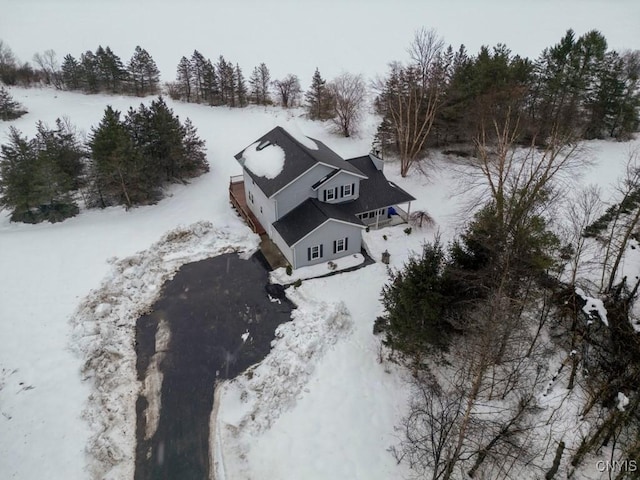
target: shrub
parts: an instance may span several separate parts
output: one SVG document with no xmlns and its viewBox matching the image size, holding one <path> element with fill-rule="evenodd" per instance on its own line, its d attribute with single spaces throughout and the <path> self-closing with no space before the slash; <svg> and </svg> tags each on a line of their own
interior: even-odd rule
<svg viewBox="0 0 640 480">
<path fill-rule="evenodd" d="M 408 227 L 404 229 L 404 233 L 407 235 L 410 235 L 412 232 L 412 228 L 410 227 Z"/>
<path fill-rule="evenodd" d="M 292 269 L 291 265 L 287 265 L 286 268 L 286 274 L 289 276 L 293 275 L 292 274 Z"/>
</svg>

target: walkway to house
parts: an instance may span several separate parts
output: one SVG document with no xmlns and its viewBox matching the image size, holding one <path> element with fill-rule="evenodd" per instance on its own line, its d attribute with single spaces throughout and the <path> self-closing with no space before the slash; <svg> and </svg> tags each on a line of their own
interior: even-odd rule
<svg viewBox="0 0 640 480">
<path fill-rule="evenodd" d="M 162 359 L 158 365 L 162 378 L 159 419 L 155 431 L 146 422 L 156 419 L 152 407 L 158 405 L 158 399 L 139 396 L 136 407 L 137 419 L 137 437 L 135 479 L 209 479 L 210 460 L 209 429 L 216 380 L 234 378 L 248 367 L 260 361 L 268 354 L 276 327 L 290 319 L 292 305 L 284 296 L 283 289 L 269 289 L 272 297 L 280 292 L 281 302 L 271 302 L 266 291 L 268 276 L 265 259 L 259 252 L 248 260 L 241 260 L 237 254 L 228 254 L 185 265 L 176 274 L 163 288 L 161 295 L 150 313 L 138 318 L 136 330 L 136 346 L 138 379 L 143 383 L 148 374 L 150 381 L 160 376 L 148 371 L 156 353 L 160 353 Z M 161 322 L 169 331 L 169 341 L 163 352 L 156 352 L 158 327 Z"/>
</svg>

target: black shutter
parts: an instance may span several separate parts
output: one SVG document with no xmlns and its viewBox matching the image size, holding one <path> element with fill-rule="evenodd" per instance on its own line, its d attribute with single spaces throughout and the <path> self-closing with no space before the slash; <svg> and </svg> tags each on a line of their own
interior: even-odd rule
<svg viewBox="0 0 640 480">
<path fill-rule="evenodd" d="M 352 183 L 351 186 L 351 194 L 354 195 L 355 195 L 355 183 Z"/>
<path fill-rule="evenodd" d="M 311 259 L 311 247 L 309 247 L 308 250 L 308 261 L 312 260 Z"/>
<path fill-rule="evenodd" d="M 343 184 L 340 188 L 340 196 L 341 198 L 344 197 L 344 186 Z"/>
<path fill-rule="evenodd" d="M 348 237 L 345 237 L 344 241 L 345 251 L 348 250 Z"/>
<path fill-rule="evenodd" d="M 320 248 L 320 258 L 324 257 L 323 256 L 323 246 L 321 243 Z"/>
<path fill-rule="evenodd" d="M 334 240 L 333 243 L 333 252 L 334 254 L 337 253 L 337 241 Z"/>
<path fill-rule="evenodd" d="M 324 194 L 324 200 L 326 203 L 327 199 L 327 190 L 325 190 L 327 189 L 323 190 Z"/>
</svg>

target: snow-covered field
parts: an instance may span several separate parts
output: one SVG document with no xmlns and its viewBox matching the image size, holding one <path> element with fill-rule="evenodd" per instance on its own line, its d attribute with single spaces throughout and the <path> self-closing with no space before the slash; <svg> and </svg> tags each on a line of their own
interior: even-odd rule
<svg viewBox="0 0 640 480">
<path fill-rule="evenodd" d="M 367 153 L 377 120 L 368 115 L 359 138 L 343 139 L 330 134 L 326 125 L 307 121 L 296 112 L 272 108 L 227 109 L 167 102 L 182 119 L 189 116 L 206 142 L 211 172 L 185 186 L 173 186 L 168 197 L 156 205 L 125 211 L 121 208 L 84 211 L 77 217 L 58 224 L 23 225 L 10 223 L 5 211 L 0 216 L 0 477 L 26 480 L 43 478 L 86 479 L 94 468 L 105 468 L 94 447 L 105 447 L 109 438 L 122 442 L 110 478 L 125 478 L 132 468 L 130 450 L 136 422 L 127 415 L 127 379 L 131 379 L 130 389 L 138 388 L 133 379 L 130 345 L 120 345 L 114 388 L 116 400 L 106 420 L 129 418 L 111 431 L 95 406 L 111 392 L 94 392 L 99 376 L 88 378 L 82 372 L 88 349 L 92 333 L 101 331 L 90 311 L 99 316 L 116 315 L 122 342 L 128 341 L 130 315 L 153 299 L 153 293 L 180 263 L 229 248 L 252 249 L 255 239 L 228 206 L 228 178 L 241 172 L 233 156 L 278 123 L 319 139 L 345 157 Z M 385 266 L 378 263 L 353 272 L 307 281 L 291 295 L 300 306 L 292 322 L 281 328 L 272 355 L 250 373 L 227 385 L 218 397 L 219 418 L 214 422 L 218 445 L 217 468 L 229 479 L 255 478 L 284 479 L 400 479 L 405 472 L 387 450 L 395 441 L 394 427 L 406 408 L 408 391 L 401 369 L 379 361 L 379 342 L 372 334 L 373 319 L 381 313 L 380 290 L 387 277 Z M 387 176 L 418 198 L 413 208 L 428 210 L 437 224 L 405 234 L 402 226 L 366 233 L 365 242 L 376 260 L 385 249 L 391 253 L 391 267 L 400 267 L 411 251 L 416 251 L 439 230 L 445 240 L 452 236 L 469 216 L 468 198 L 459 192 L 460 170 L 451 168 L 446 157 L 437 157 L 428 177 L 416 174 L 402 180 L 394 163 L 386 167 Z M 85 132 L 98 123 L 107 104 L 122 111 L 141 102 L 136 98 L 78 94 L 36 89 L 11 89 L 13 96 L 31 112 L 17 121 L 0 123 L 0 138 L 3 142 L 10 124 L 32 136 L 37 119 L 52 123 L 56 117 L 66 116 Z M 628 150 L 639 142 L 627 143 L 591 142 L 588 154 L 595 164 L 583 174 L 580 183 L 597 183 L 606 189 L 623 170 Z M 200 247 L 177 242 L 171 249 L 171 235 L 158 244 L 166 233 L 198 222 L 209 222 L 194 228 L 211 241 Z M 100 294 L 126 291 L 131 303 L 115 298 L 97 301 Z M 140 277 L 139 264 L 154 265 L 152 277 Z M 135 289 L 142 288 L 144 295 L 137 299 Z"/>
</svg>

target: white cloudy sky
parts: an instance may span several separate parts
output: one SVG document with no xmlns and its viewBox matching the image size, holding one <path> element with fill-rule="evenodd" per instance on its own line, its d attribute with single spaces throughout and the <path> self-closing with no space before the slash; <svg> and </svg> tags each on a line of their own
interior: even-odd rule
<svg viewBox="0 0 640 480">
<path fill-rule="evenodd" d="M 317 65 L 326 78 L 346 70 L 371 76 L 384 71 L 389 61 L 402 58 L 414 30 L 420 26 L 433 27 L 450 43 L 456 46 L 463 42 L 474 54 L 482 44 L 494 45 L 500 41 L 522 56 L 536 57 L 544 47 L 555 44 L 570 26 L 580 35 L 591 29 L 600 29 L 614 49 L 640 48 L 640 0 L 634 0 L 451 0 L 447 1 L 415 0 L 270 0 L 175 0 L 0 0 L 0 36 L 21 60 L 30 60 L 35 52 L 54 49 L 60 58 L 69 52 L 77 57 L 83 51 L 107 44 L 126 62 L 138 43 L 151 53 L 163 73 L 163 80 L 172 80 L 179 58 L 197 49 L 212 59 L 222 54 L 229 60 L 240 63 L 246 74 L 259 62 L 265 61 L 276 78 L 291 72 L 299 75 L 305 84 Z"/>
</svg>

